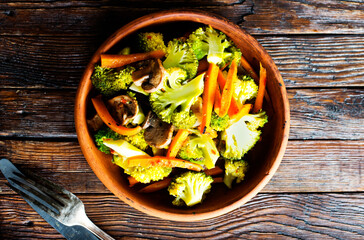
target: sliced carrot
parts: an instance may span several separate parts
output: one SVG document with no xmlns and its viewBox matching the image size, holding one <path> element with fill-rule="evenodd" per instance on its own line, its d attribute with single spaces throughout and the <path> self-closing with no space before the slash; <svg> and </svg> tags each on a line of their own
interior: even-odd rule
<svg viewBox="0 0 364 240">
<path fill-rule="evenodd" d="M 139 190 L 139 192 L 146 193 L 148 193 L 155 192 L 168 187 L 172 180 L 172 178 L 168 177 L 167 177 L 163 179 L 163 180 L 155 182 L 151 184 L 150 184 L 143 188 Z"/>
<path fill-rule="evenodd" d="M 233 87 L 234 79 L 238 78 L 237 77 L 237 65 L 235 60 L 233 60 L 229 69 L 227 79 L 226 77 L 226 82 L 223 89 L 221 97 L 221 107 L 219 115 L 220 117 L 224 117 L 228 112 L 229 108 L 231 104 L 231 101 L 233 97 L 233 91 L 234 91 Z"/>
<path fill-rule="evenodd" d="M 219 113 L 221 106 L 221 96 L 220 87 L 217 85 L 215 93 L 214 105 L 213 108 L 215 113 L 218 114 L 219 114 Z"/>
<path fill-rule="evenodd" d="M 143 129 L 139 126 L 133 128 L 129 128 L 119 125 L 113 118 L 108 111 L 101 97 L 101 95 L 100 95 L 96 97 L 91 99 L 92 102 L 97 113 L 105 124 L 111 129 L 116 132 L 122 135 L 134 135 L 138 133 Z"/>
<path fill-rule="evenodd" d="M 239 104 L 235 99 L 236 98 L 232 98 L 231 101 L 231 103 L 228 112 L 229 117 L 230 117 L 238 112 L 239 112 L 240 107 Z M 218 80 L 218 84 L 221 90 L 222 89 L 223 89 L 225 85 L 226 81 L 225 77 L 224 76 L 222 71 L 220 70 L 219 69 L 218 77 L 217 82 Z M 220 104 L 221 106 L 221 103 Z"/>
<path fill-rule="evenodd" d="M 204 88 L 203 97 L 202 116 L 202 120 L 200 126 L 200 132 L 203 133 L 206 131 L 206 127 L 210 127 L 212 109 L 213 107 L 217 83 L 217 79 L 219 68 L 216 64 L 210 62 L 209 67 L 209 68 L 205 77 L 205 81 Z"/>
<path fill-rule="evenodd" d="M 230 124 L 232 124 L 239 121 L 242 117 L 248 114 L 249 114 L 250 111 L 252 107 L 252 104 L 247 104 L 243 105 L 239 112 L 231 117 L 229 123 Z"/>
<path fill-rule="evenodd" d="M 254 70 L 246 59 L 242 56 L 240 61 L 241 65 L 250 75 L 257 83 L 259 79 L 257 74 L 256 74 Z"/>
<path fill-rule="evenodd" d="M 260 64 L 260 71 L 259 84 L 258 93 L 255 102 L 253 110 L 254 114 L 255 113 L 262 109 L 264 95 L 265 93 L 266 82 L 267 80 L 266 69 L 264 68 L 263 67 L 261 63 Z"/>
<path fill-rule="evenodd" d="M 214 168 L 210 169 L 203 170 L 205 171 L 203 172 L 207 175 L 212 175 L 210 176 L 222 174 L 223 172 L 223 171 L 220 167 L 216 166 Z"/>
<path fill-rule="evenodd" d="M 170 167 L 174 167 L 185 168 L 190 170 L 199 171 L 203 170 L 203 168 L 201 165 L 197 164 L 184 160 L 171 157 L 157 156 L 152 157 L 146 156 L 134 156 L 136 157 L 132 157 L 128 158 L 128 164 L 130 167 L 137 166 L 147 167 L 152 166 Z"/>
<path fill-rule="evenodd" d="M 232 97 L 230 105 L 228 112 L 229 117 L 231 117 L 236 114 L 240 111 L 241 106 L 238 106 L 242 104 L 240 104 L 236 101 L 234 97 Z"/>
<path fill-rule="evenodd" d="M 241 63 L 242 67 L 246 70 L 255 81 L 258 85 L 259 81 L 259 78 L 255 71 L 254 70 L 248 62 L 243 56 L 241 59 Z M 267 92 L 265 90 L 264 97 L 268 104 L 270 104 L 271 101 L 269 96 Z"/>
<path fill-rule="evenodd" d="M 184 142 L 187 138 L 189 134 L 189 131 L 186 129 L 179 129 L 176 135 L 173 139 L 170 145 L 166 155 L 168 157 L 175 157 L 182 146 Z"/>
<path fill-rule="evenodd" d="M 134 178 L 135 177 L 129 176 L 127 178 L 129 182 L 129 187 L 132 187 L 138 183 L 140 182 L 138 181 Z"/>
<path fill-rule="evenodd" d="M 149 59 L 153 58 L 157 58 L 157 59 L 161 58 L 165 56 L 165 52 L 162 50 L 157 50 L 155 51 L 148 52 L 142 53 L 138 53 L 126 55 L 103 54 L 101 54 L 101 67 L 115 68 L 124 66 L 135 62 Z"/>
<path fill-rule="evenodd" d="M 200 60 L 199 63 L 197 71 L 198 74 L 203 72 L 207 70 L 208 70 L 209 66 L 209 64 L 206 58 L 204 58 Z"/>
</svg>

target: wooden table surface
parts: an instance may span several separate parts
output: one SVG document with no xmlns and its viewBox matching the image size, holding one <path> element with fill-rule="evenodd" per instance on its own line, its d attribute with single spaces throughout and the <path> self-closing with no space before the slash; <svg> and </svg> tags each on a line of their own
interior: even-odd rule
<svg viewBox="0 0 364 240">
<path fill-rule="evenodd" d="M 221 0 L 169 1 L 157 0 L 95 1 L 89 0 L 74 2 L 62 1 L 0 1 L 0 156 L 8 158 L 22 168 L 30 169 L 73 192 L 85 203 L 87 213 L 92 221 L 116 239 L 127 238 L 170 239 L 201 238 L 220 239 L 255 238 L 340 239 L 364 239 L 364 233 L 364 77 L 364 0 L 358 0 L 276 0 Z M 162 10 L 184 7 L 209 11 L 226 17 L 254 36 L 266 49 L 272 57 L 280 70 L 286 85 L 291 108 L 291 128 L 288 146 L 279 170 L 263 191 L 239 209 L 219 217 L 199 222 L 187 223 L 168 221 L 149 216 L 134 209 L 123 203 L 107 190 L 90 169 L 80 150 L 75 132 L 73 114 L 75 93 L 83 71 L 92 54 L 107 37 L 123 25 L 143 15 Z M 6 179 L 0 175 L 0 239 L 62 239 L 61 235 L 49 225 L 16 194 L 5 185 Z"/>
</svg>

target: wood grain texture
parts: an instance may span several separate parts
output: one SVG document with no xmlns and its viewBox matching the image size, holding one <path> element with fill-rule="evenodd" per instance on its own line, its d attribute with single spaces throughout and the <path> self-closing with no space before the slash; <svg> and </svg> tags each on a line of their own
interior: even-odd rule
<svg viewBox="0 0 364 240">
<path fill-rule="evenodd" d="M 257 39 L 268 52 L 273 59 L 279 69 L 287 88 L 300 87 L 346 87 L 353 86 L 364 87 L 364 38 L 361 36 L 339 36 L 293 36 L 289 37 L 283 36 L 275 36 L 271 37 L 265 36 L 257 36 Z"/>
<path fill-rule="evenodd" d="M 28 4 L 19 2 L 14 4 L 7 3 L 0 5 L 0 9 L 6 9 L 0 16 L 0 21 L 2 24 L 2 29 L 0 35 L 43 35 L 76 36 L 91 36 L 110 35 L 119 28 L 137 18 L 152 13 L 164 10 L 179 8 L 186 8 L 211 12 L 224 16 L 234 22 L 241 22 L 244 16 L 252 13 L 252 1 L 248 0 L 238 4 L 224 4 L 220 6 L 212 5 L 206 5 L 202 6 L 198 3 L 192 4 L 181 3 L 177 4 L 158 2 L 153 3 L 152 5 L 129 2 L 127 3 L 110 3 L 109 1 L 68 3 L 64 2 L 54 3 Z M 51 28 L 48 26 L 55 26 Z"/>
<path fill-rule="evenodd" d="M 364 141 L 289 141 L 284 157 L 278 170 L 270 182 L 262 191 L 268 193 L 291 192 L 355 192 L 364 191 L 364 166 L 363 162 L 364 150 Z M 77 142 L 58 142 L 36 141 L 4 140 L 0 142 L 0 156 L 10 159 L 19 167 L 25 169 L 29 169 L 50 180 L 58 183 L 75 193 L 110 193 L 97 178 L 88 165 L 84 158 Z M 0 176 L 0 187 L 2 190 L 2 194 L 8 194 L 13 192 L 5 185 L 6 180 Z"/>
<path fill-rule="evenodd" d="M 276 63 L 285 82 L 287 88 L 306 87 L 344 87 L 364 86 L 364 36 L 322 36 L 318 37 L 312 36 L 305 37 L 299 36 L 283 37 L 277 36 L 257 36 L 257 40 L 263 45 Z M 76 89 L 86 66 L 92 55 L 107 36 L 99 37 L 56 37 L 38 36 L 34 37 L 24 36 L 5 36 L 0 39 L 0 80 L 2 88 L 47 88 Z"/>
<path fill-rule="evenodd" d="M 344 89 L 288 89 L 288 97 L 290 102 L 291 114 L 291 124 L 290 139 L 363 139 L 364 133 L 363 125 L 364 117 L 363 107 L 364 91 L 361 89 Z M 67 90 L 63 91 L 55 90 L 33 90 L 25 89 L 21 90 L 9 89 L 0 90 L 0 109 L 2 113 L 0 116 L 0 136 L 7 137 L 25 137 L 76 138 L 73 115 L 75 92 L 74 90 Z"/>
<path fill-rule="evenodd" d="M 102 42 L 92 37 L 0 37 L 0 80 L 2 88 L 12 87 L 29 88 L 59 88 L 66 89 L 71 88 L 76 89 L 85 67 L 94 52 Z"/>
<path fill-rule="evenodd" d="M 88 216 L 100 227 L 116 239 L 122 239 L 123 236 L 153 239 L 184 239 L 189 238 L 198 239 L 202 238 L 215 239 L 300 239 L 362 239 L 364 232 L 363 224 L 364 218 L 362 213 L 364 209 L 364 194 L 292 194 L 288 195 L 274 194 L 259 194 L 241 208 L 217 218 L 193 223 L 173 222 L 148 216 L 122 203 L 112 195 L 78 195 L 85 204 Z M 56 239 L 63 238 L 42 219 L 17 195 L 3 195 L 0 201 L 0 223 L 2 227 L 0 231 L 5 239 L 29 239 L 33 238 Z"/>
<path fill-rule="evenodd" d="M 288 90 L 288 97 L 290 102 L 291 114 L 291 128 L 290 135 L 291 139 L 363 139 L 364 134 L 364 101 L 364 93 L 363 89 L 302 89 L 293 90 Z"/>
<path fill-rule="evenodd" d="M 300 1 L 290 0 L 279 0 L 275 1 L 265 0 L 255 0 L 253 8 L 254 14 L 244 17 L 244 22 L 240 24 L 243 28 L 255 34 L 306 34 L 310 33 L 343 34 L 364 34 L 364 6 L 362 1 L 354 1 L 314 0 L 304 0 Z"/>
<path fill-rule="evenodd" d="M 362 20 L 364 16 L 364 7 L 361 1 L 340 1 L 326 0 L 322 1 L 312 0 L 301 1 L 287 0 L 271 1 L 267 0 L 225 1 L 199 1 L 178 1 L 174 3 L 163 1 L 151 1 L 147 4 L 143 1 L 128 1 L 121 3 L 113 1 L 85 1 L 69 3 L 65 1 L 28 3 L 24 2 L 4 3 L 0 5 L 0 9 L 4 9 L 0 17 L 2 25 L 2 35 L 36 35 L 40 34 L 65 35 L 97 35 L 101 33 L 111 34 L 115 29 L 117 22 L 119 27 L 136 18 L 157 11 L 175 8 L 186 8 L 204 10 L 222 15 L 254 34 L 266 34 L 327 33 L 364 34 L 364 24 Z M 56 26 L 51 28 L 48 26 Z"/>
<path fill-rule="evenodd" d="M 29 90 L 21 90 L 0 90 L 0 108 L 2 113 L 0 117 L 0 126 L 1 124 L 0 136 L 27 137 L 54 137 L 58 138 L 67 137 L 76 137 L 74 126 L 73 114 L 75 91 Z"/>
</svg>

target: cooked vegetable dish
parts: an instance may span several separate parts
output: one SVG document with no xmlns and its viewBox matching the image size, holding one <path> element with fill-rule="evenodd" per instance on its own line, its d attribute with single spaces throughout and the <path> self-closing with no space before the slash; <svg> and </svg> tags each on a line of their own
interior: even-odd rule
<svg viewBox="0 0 364 240">
<path fill-rule="evenodd" d="M 252 68 L 235 45 L 225 34 L 214 29 L 210 26 L 204 26 L 180 37 L 166 41 L 163 34 L 158 32 L 143 32 L 136 34 L 133 46 L 126 46 L 117 54 L 102 54 L 100 63 L 96 65 L 91 80 L 95 91 L 91 100 L 95 112 L 88 120 L 89 129 L 93 132 L 96 146 L 106 154 L 112 154 L 114 163 L 122 168 L 127 176 L 131 188 L 144 193 L 167 191 L 174 197 L 172 204 L 178 206 L 192 206 L 201 203 L 215 184 L 225 184 L 228 189 L 243 181 L 250 165 L 243 157 L 252 149 L 261 138 L 261 130 L 268 121 L 267 114 L 262 110 L 266 81 L 266 71 L 261 64 L 259 75 L 255 74 Z"/>
</svg>

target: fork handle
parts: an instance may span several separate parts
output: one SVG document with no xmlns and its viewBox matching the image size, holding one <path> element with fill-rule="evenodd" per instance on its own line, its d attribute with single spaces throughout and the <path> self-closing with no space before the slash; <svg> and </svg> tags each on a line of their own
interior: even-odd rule
<svg viewBox="0 0 364 240">
<path fill-rule="evenodd" d="M 81 225 L 87 229 L 100 239 L 103 240 L 116 240 L 109 235 L 103 231 L 98 227 L 86 216 L 86 218 L 84 217 L 82 222 Z"/>
</svg>

